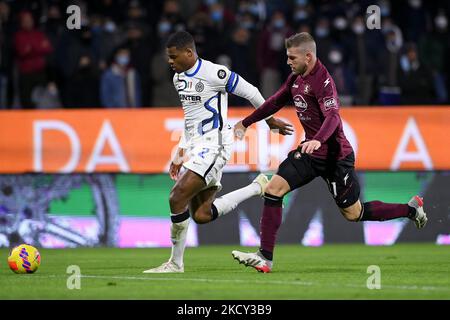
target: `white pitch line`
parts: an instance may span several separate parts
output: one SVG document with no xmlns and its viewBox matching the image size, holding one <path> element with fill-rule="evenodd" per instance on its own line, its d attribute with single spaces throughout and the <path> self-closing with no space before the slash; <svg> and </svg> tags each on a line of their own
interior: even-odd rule
<svg viewBox="0 0 450 320">
<path fill-rule="evenodd" d="M 227 283 L 242 283 L 247 284 L 251 283 L 255 284 L 284 285 L 309 286 L 328 287 L 338 287 L 361 288 L 367 289 L 366 285 L 346 284 L 338 284 L 297 281 L 267 280 L 254 280 L 232 279 L 219 279 L 197 278 L 175 278 L 163 277 L 127 276 L 113 275 L 109 276 L 105 275 L 79 275 L 80 278 L 105 279 L 128 280 L 161 281 L 179 281 L 198 282 Z M 424 285 L 426 286 L 390 285 L 385 285 L 381 284 L 381 289 L 392 289 L 416 291 L 446 291 L 450 292 L 450 287 L 439 287 Z M 30 279 L 38 277 L 49 278 L 59 278 L 63 277 L 65 278 L 68 276 L 52 275 L 34 275 L 26 278 Z"/>
<path fill-rule="evenodd" d="M 167 278 L 160 277 L 156 278 L 146 277 L 117 276 L 109 276 L 87 275 L 80 275 L 81 278 L 98 278 L 109 279 L 132 280 L 136 280 L 159 281 L 180 281 L 203 282 L 212 282 L 235 283 L 240 283 L 271 284 L 296 285 L 301 285 L 308 286 L 315 285 L 311 282 L 291 281 L 293 282 L 272 280 L 266 281 L 253 280 L 231 279 L 217 279 L 195 278 Z"/>
</svg>

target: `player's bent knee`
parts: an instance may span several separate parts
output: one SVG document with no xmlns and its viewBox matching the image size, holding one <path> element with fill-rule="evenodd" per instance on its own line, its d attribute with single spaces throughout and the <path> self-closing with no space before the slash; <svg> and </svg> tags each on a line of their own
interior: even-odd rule
<svg viewBox="0 0 450 320">
<path fill-rule="evenodd" d="M 171 190 L 169 197 L 169 203 L 172 211 L 175 208 L 182 207 L 182 208 L 186 207 L 188 200 L 187 198 L 186 200 L 186 196 L 182 189 L 176 187 Z"/>
<path fill-rule="evenodd" d="M 209 212 L 207 213 L 199 210 L 193 214 L 192 217 L 195 223 L 200 224 L 205 224 L 210 222 L 211 220 L 211 213 Z"/>
<path fill-rule="evenodd" d="M 286 192 L 283 187 L 277 184 L 269 182 L 266 188 L 265 193 L 266 193 L 279 197 L 283 197 L 286 193 Z"/>
<path fill-rule="evenodd" d="M 357 222 L 360 220 L 361 210 L 361 204 L 358 202 L 353 205 L 349 207 L 345 208 L 340 208 L 340 210 L 343 216 L 349 221 Z"/>
<path fill-rule="evenodd" d="M 356 222 L 359 221 L 359 213 L 357 214 L 353 213 L 355 212 L 350 212 L 343 210 L 341 210 L 341 212 L 348 221 Z"/>
</svg>

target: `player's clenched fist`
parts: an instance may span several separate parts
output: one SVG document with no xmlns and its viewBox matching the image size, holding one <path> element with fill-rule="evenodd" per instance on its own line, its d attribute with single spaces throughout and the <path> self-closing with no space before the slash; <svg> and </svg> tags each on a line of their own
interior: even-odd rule
<svg viewBox="0 0 450 320">
<path fill-rule="evenodd" d="M 244 138 L 245 134 L 245 133 L 247 129 L 242 123 L 242 121 L 239 121 L 234 127 L 234 135 L 237 139 L 242 140 Z"/>
</svg>

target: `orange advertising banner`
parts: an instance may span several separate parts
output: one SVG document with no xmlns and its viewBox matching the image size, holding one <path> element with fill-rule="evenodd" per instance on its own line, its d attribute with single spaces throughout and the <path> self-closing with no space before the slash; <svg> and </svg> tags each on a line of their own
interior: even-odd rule
<svg viewBox="0 0 450 320">
<path fill-rule="evenodd" d="M 184 123 L 182 110 L 178 108 L 160 108 L 156 109 L 96 109 L 88 110 L 0 111 L 0 173 L 46 172 L 51 173 L 90 172 L 121 172 L 150 173 L 167 172 L 172 154 L 177 146 Z M 450 170 L 450 107 L 425 107 L 384 108 L 374 107 L 340 109 L 345 132 L 355 151 L 357 168 L 367 170 Z M 287 106 L 275 115 L 295 125 L 295 134 L 286 137 L 270 132 L 264 121 L 253 125 L 248 129 L 245 141 L 235 141 L 233 155 L 225 171 L 275 171 L 290 150 L 295 149 L 305 134 L 293 108 Z M 233 124 L 252 112 L 253 108 L 229 108 L 229 122 Z"/>
</svg>

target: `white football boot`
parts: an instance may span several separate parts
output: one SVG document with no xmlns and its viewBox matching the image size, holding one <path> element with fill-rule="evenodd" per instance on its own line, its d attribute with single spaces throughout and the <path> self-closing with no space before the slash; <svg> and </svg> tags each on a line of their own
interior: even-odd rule
<svg viewBox="0 0 450 320">
<path fill-rule="evenodd" d="M 262 198 L 265 192 L 266 187 L 269 182 L 269 180 L 267 176 L 265 174 L 261 173 L 251 182 L 259 185 L 261 189 L 260 195 Z"/>
<path fill-rule="evenodd" d="M 416 212 L 415 217 L 411 218 L 414 222 L 417 228 L 420 229 L 424 227 L 428 221 L 426 213 L 424 211 L 423 207 L 424 203 L 422 198 L 417 195 L 412 197 L 410 201 L 408 203 L 409 206 L 415 208 Z"/>
<path fill-rule="evenodd" d="M 232 250 L 232 255 L 235 260 L 239 261 L 240 264 L 244 264 L 246 266 L 250 266 L 256 269 L 258 272 L 267 273 L 271 272 L 273 262 L 264 258 L 259 252 L 253 253 L 247 253 L 235 250 L 233 252 Z"/>
<path fill-rule="evenodd" d="M 161 265 L 161 266 L 143 271 L 143 273 L 184 273 L 184 266 L 182 265 L 181 267 L 176 264 L 171 260 L 169 260 Z"/>
<path fill-rule="evenodd" d="M 186 240 L 187 233 L 190 221 L 190 218 L 180 223 L 171 223 L 171 237 L 172 245 L 174 246 L 181 241 L 183 247 Z M 158 267 L 143 271 L 143 273 L 184 273 L 184 266 L 182 262 L 182 257 L 181 260 L 181 266 L 174 261 L 173 257 L 174 251 L 174 247 L 172 247 L 172 255 L 169 260 Z"/>
</svg>

